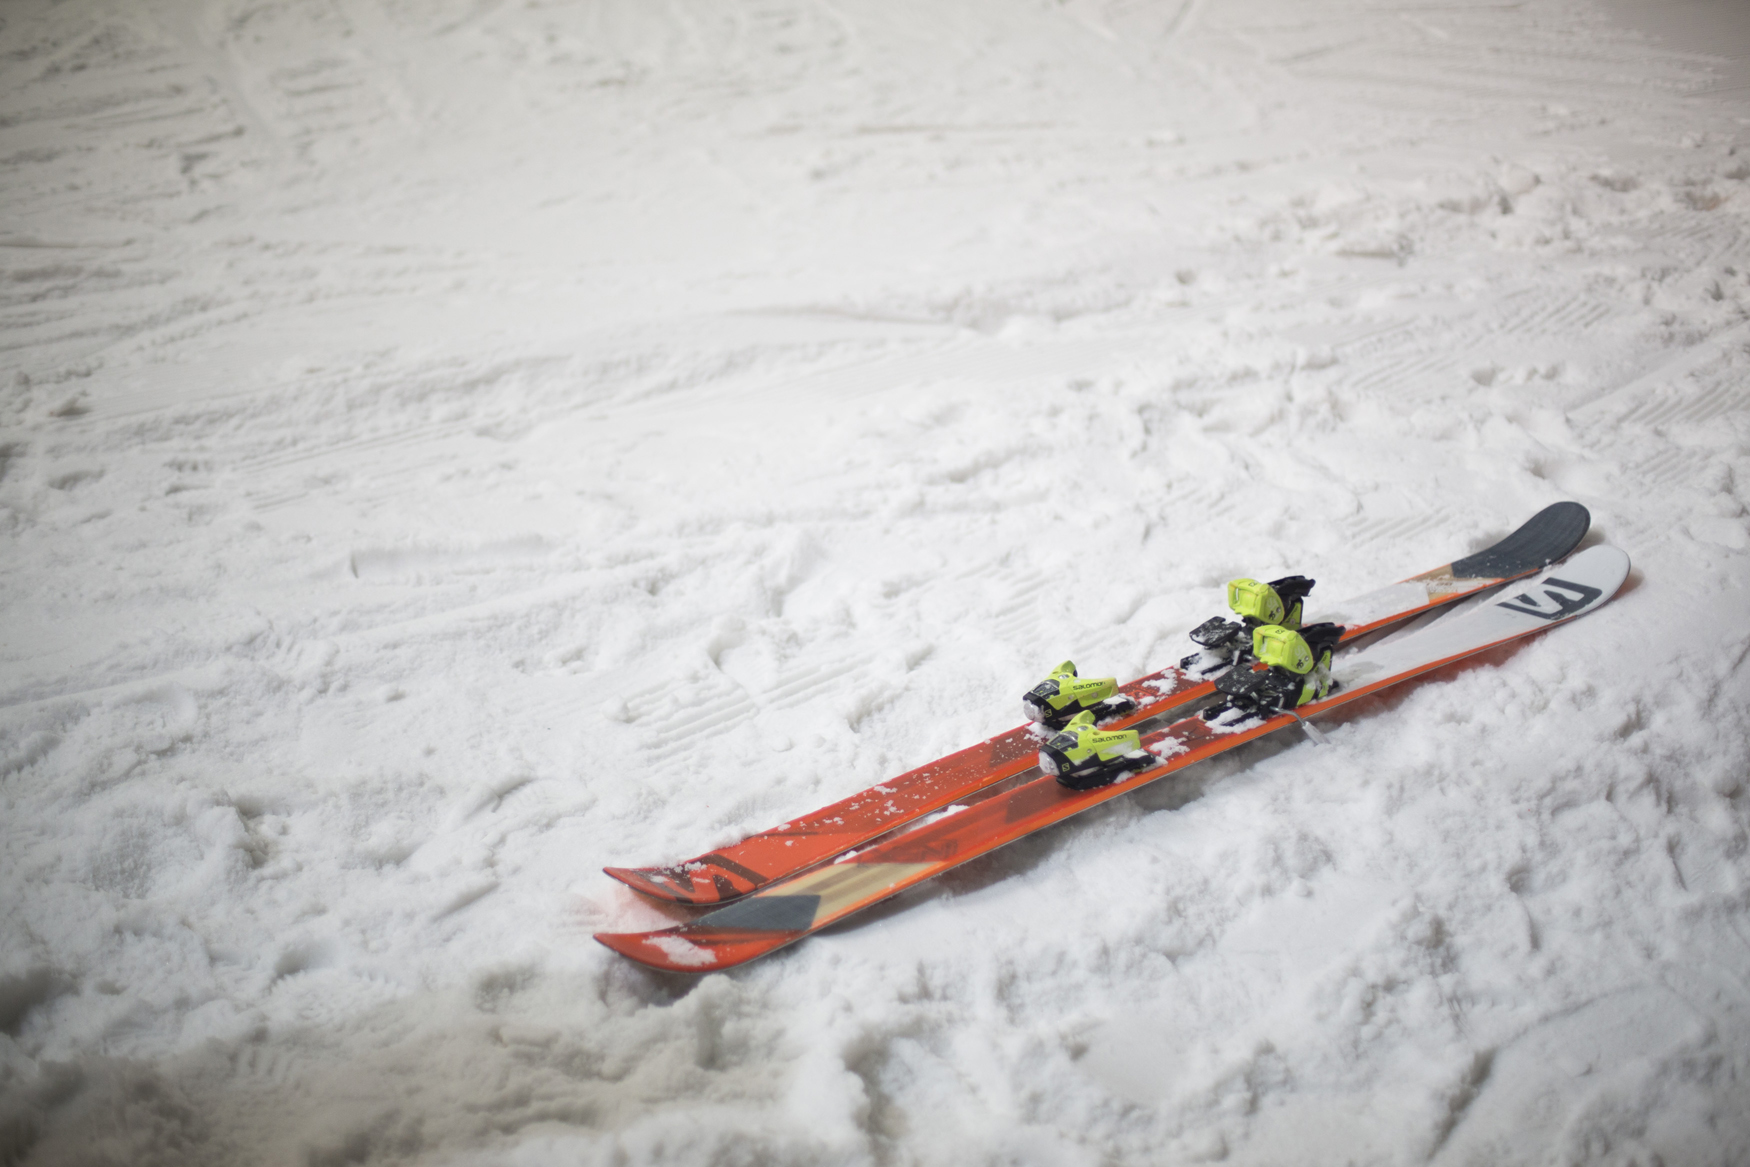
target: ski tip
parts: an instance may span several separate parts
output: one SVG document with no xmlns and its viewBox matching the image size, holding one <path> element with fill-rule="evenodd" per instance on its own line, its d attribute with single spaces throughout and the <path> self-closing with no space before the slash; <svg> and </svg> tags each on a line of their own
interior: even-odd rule
<svg viewBox="0 0 1750 1167">
<path fill-rule="evenodd" d="M 1566 547 L 1551 557 L 1550 562 L 1564 557 L 1573 551 L 1590 530 L 1591 518 L 1589 509 L 1579 502 L 1569 500 L 1552 504 L 1541 511 L 1529 521 L 1527 525 L 1538 524 L 1546 533 L 1545 537 L 1558 546 L 1566 542 Z"/>
<path fill-rule="evenodd" d="M 1577 578 L 1589 580 L 1601 593 L 1598 599 L 1584 608 L 1588 611 L 1612 599 L 1627 580 L 1633 564 L 1627 553 L 1612 545 L 1600 544 L 1584 550 L 1565 563 L 1550 569 L 1545 575 L 1552 582 L 1559 582 L 1557 577 L 1571 575 Z"/>
<path fill-rule="evenodd" d="M 1453 577 L 1510 579 L 1538 570 L 1567 556 L 1577 547 L 1590 528 L 1591 517 L 1588 509 L 1577 501 L 1563 501 L 1546 507 L 1502 540 L 1487 548 L 1453 562 L 1450 569 Z"/>
<path fill-rule="evenodd" d="M 1628 555 L 1615 547 L 1599 543 L 1540 573 L 1534 580 L 1509 586 L 1467 618 L 1485 621 L 1507 619 L 1505 639 L 1512 639 L 1586 614 L 1611 601 L 1626 581 L 1631 567 Z"/>
</svg>

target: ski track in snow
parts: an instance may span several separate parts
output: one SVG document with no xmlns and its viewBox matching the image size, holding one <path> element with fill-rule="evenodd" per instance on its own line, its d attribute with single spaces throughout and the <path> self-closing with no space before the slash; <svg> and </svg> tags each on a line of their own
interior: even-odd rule
<svg viewBox="0 0 1750 1167">
<path fill-rule="evenodd" d="M 1664 40 L 1637 1 L 1376 6 L 1349 0 L 740 3 L 14 0 L 0 19 L 0 1163 L 676 1163 L 1734 1163 L 1750 1158 L 1749 606 L 1750 108 L 1737 87 L 1750 39 Z M 1327 748 L 1281 734 L 1000 851 L 755 966 L 691 978 L 648 974 L 589 937 L 679 919 L 598 874 L 602 864 L 671 861 L 738 839 L 1013 725 L 1020 692 L 1067 654 L 1087 672 L 1133 677 L 1175 659 L 1230 577 L 1308 573 L 1333 601 L 1448 561 L 1567 497 L 1637 563 L 1625 593 L 1595 616 L 1326 718 Z"/>
</svg>

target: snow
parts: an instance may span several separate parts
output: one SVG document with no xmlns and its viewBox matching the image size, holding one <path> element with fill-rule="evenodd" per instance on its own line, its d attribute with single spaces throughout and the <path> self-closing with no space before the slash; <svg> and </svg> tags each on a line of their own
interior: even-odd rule
<svg viewBox="0 0 1750 1167">
<path fill-rule="evenodd" d="M 13 0 L 0 33 L 0 1159 L 8 1163 L 1735 1163 L 1750 1157 L 1748 501 L 1750 341 L 1750 28 L 1726 0 L 1537 0 L 1383 8 L 1353 0 L 791 3 Z M 679 860 L 783 821 L 1012 726 L 1018 695 L 1058 659 L 1128 678 L 1175 661 L 1232 576 L 1312 575 L 1315 607 L 1448 562 L 1568 497 L 1637 565 L 1620 598 L 1594 615 L 1322 719 L 1329 747 L 1281 733 L 994 854 L 760 963 L 696 977 L 648 974 L 589 939 L 685 918 L 614 884 L 599 867 Z"/>
<path fill-rule="evenodd" d="M 651 941 L 669 958 L 679 963 L 692 966 L 702 966 L 715 963 L 717 957 L 710 950 L 702 948 L 679 937 L 660 937 Z"/>
</svg>

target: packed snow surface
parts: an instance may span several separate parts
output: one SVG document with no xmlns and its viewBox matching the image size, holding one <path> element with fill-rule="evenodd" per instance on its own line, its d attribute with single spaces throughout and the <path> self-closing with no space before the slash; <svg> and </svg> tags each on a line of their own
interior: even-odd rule
<svg viewBox="0 0 1750 1167">
<path fill-rule="evenodd" d="M 9 0 L 0 13 L 0 1153 L 3 1164 L 1291 1164 L 1742 1163 L 1750 1159 L 1750 518 L 1750 129 L 1739 6 L 1710 1 L 968 0 Z M 725 973 L 652 975 L 589 938 L 682 920 L 598 872 L 701 854 L 1012 726 L 1019 696 L 1059 659 L 1123 679 L 1175 661 L 1232 576 L 1317 578 L 1310 611 L 1475 551 L 1555 500 L 1578 499 L 1637 566 L 1619 599 L 1592 616 L 1328 718 L 1328 747 L 1284 733 L 999 852 L 769 959 Z"/>
</svg>

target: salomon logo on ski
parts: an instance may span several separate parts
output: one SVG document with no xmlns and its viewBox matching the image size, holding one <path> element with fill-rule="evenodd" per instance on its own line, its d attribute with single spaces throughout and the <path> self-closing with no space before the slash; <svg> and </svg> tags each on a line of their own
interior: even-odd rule
<svg viewBox="0 0 1750 1167">
<path fill-rule="evenodd" d="M 1559 620 L 1593 602 L 1602 594 L 1599 589 L 1551 577 L 1545 580 L 1543 595 L 1555 605 L 1553 610 L 1547 610 L 1532 596 L 1523 593 L 1513 599 L 1518 602 L 1501 601 L 1495 606 L 1531 615 L 1550 621 Z M 1562 595 L 1550 590 L 1551 586 L 1572 593 L 1572 597 Z"/>
</svg>

